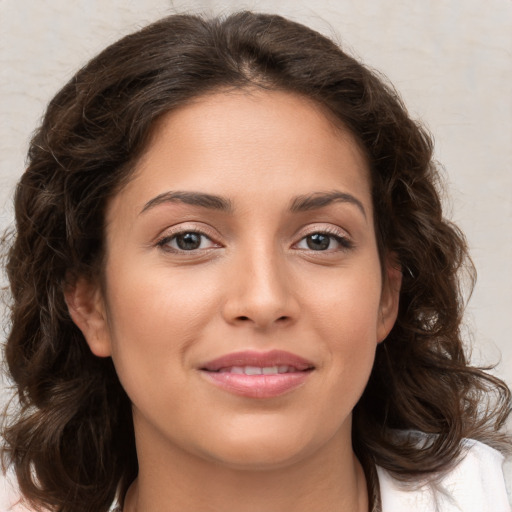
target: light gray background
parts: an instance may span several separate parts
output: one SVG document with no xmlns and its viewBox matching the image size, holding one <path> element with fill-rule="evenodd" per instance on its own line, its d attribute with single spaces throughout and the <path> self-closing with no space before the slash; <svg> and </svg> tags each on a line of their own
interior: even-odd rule
<svg viewBox="0 0 512 512">
<path fill-rule="evenodd" d="M 75 71 L 107 44 L 169 12 L 204 10 L 217 13 L 246 8 L 285 14 L 337 39 L 346 50 L 387 75 L 401 93 L 412 114 L 426 124 L 436 137 L 436 157 L 445 166 L 448 191 L 446 199 L 447 214 L 466 232 L 478 273 L 478 282 L 467 311 L 466 325 L 475 363 L 483 364 L 501 361 L 496 373 L 512 384 L 512 32 L 512 0 L 348 0 L 214 1 L 114 0 L 0 0 L 0 230 L 11 222 L 11 196 L 14 185 L 22 172 L 28 141 L 48 101 Z M 507 474 L 510 482 L 512 471 L 508 465 Z"/>
</svg>

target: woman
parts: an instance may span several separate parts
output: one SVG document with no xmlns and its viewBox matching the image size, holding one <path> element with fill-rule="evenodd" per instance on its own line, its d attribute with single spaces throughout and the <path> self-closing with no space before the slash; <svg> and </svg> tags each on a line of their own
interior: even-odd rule
<svg viewBox="0 0 512 512">
<path fill-rule="evenodd" d="M 31 507 L 59 511 L 107 511 L 115 501 L 124 512 L 307 510 L 398 511 L 413 499 L 417 509 L 507 510 L 499 454 L 487 445 L 505 448 L 508 440 L 498 432 L 510 410 L 510 393 L 504 383 L 467 364 L 459 331 L 462 309 L 459 271 L 472 271 L 462 233 L 442 216 L 429 136 L 411 120 L 394 92 L 360 64 L 318 33 L 280 17 L 244 12 L 220 20 L 181 15 L 168 17 L 112 45 L 82 69 L 53 99 L 30 147 L 28 167 L 15 193 L 16 229 L 7 261 L 13 304 L 6 359 L 20 399 L 20 410 L 5 429 L 4 459 L 15 468 L 21 491 Z M 471 474 L 491 476 L 492 490 L 470 478 Z"/>
</svg>

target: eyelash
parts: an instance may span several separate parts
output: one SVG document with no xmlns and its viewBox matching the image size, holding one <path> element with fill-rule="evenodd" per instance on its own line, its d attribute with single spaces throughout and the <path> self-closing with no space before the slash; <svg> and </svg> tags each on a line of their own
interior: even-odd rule
<svg viewBox="0 0 512 512">
<path fill-rule="evenodd" d="M 305 235 L 294 245 L 298 245 L 301 241 L 306 241 L 308 237 L 315 235 L 321 235 L 329 237 L 330 240 L 333 240 L 338 243 L 340 247 L 336 250 L 330 249 L 324 250 L 320 250 L 316 251 L 312 249 L 297 249 L 302 250 L 309 252 L 328 253 L 342 251 L 347 251 L 354 248 L 354 244 L 352 240 L 347 236 L 339 231 L 335 229 L 322 229 L 314 230 Z"/>
<path fill-rule="evenodd" d="M 211 236 L 200 230 L 196 229 L 183 229 L 167 235 L 157 241 L 155 245 L 167 252 L 183 254 L 197 254 L 198 251 L 207 251 L 213 248 L 219 248 L 223 246 L 215 242 Z M 334 250 L 329 248 L 321 250 L 315 250 L 310 248 L 302 248 L 296 247 L 296 250 L 313 253 L 329 253 L 347 251 L 354 248 L 354 243 L 346 235 L 342 234 L 336 229 L 323 229 L 313 230 L 301 237 L 299 241 L 294 244 L 294 247 L 305 241 L 310 237 L 317 235 L 327 236 L 329 239 L 329 247 L 333 239 L 340 247 Z M 171 247 L 169 244 L 180 236 L 191 235 L 191 234 L 198 235 L 201 239 L 200 246 L 205 239 L 211 242 L 214 246 L 201 249 L 201 247 L 189 250 L 176 247 Z"/>
<path fill-rule="evenodd" d="M 168 252 L 178 253 L 182 254 L 185 253 L 194 253 L 199 250 L 207 250 L 214 247 L 210 247 L 206 249 L 200 249 L 200 248 L 188 250 L 179 248 L 172 247 L 169 245 L 172 241 L 177 239 L 178 237 L 192 234 L 197 235 L 201 238 L 200 244 L 202 244 L 204 239 L 206 239 L 219 247 L 221 246 L 215 243 L 209 235 L 199 230 L 195 229 L 184 229 L 176 232 L 165 236 L 157 241 L 156 245 L 162 249 Z"/>
</svg>

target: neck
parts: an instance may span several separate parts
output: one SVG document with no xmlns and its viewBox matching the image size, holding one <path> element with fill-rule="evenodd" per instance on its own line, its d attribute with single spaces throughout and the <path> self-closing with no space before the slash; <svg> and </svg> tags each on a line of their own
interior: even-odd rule
<svg viewBox="0 0 512 512">
<path fill-rule="evenodd" d="M 341 438 L 333 441 L 310 456 L 276 468 L 243 469 L 227 467 L 217 462 L 198 458 L 172 447 L 164 452 L 139 449 L 139 475 L 126 496 L 124 512 L 179 512 L 197 510 L 205 511 L 234 510 L 238 512 L 251 512 L 293 510 L 297 512 L 309 512 L 316 509 L 325 512 L 338 512 L 345 509 L 354 512 L 367 512 L 369 507 L 367 487 L 364 473 L 349 444 L 343 443 Z"/>
</svg>

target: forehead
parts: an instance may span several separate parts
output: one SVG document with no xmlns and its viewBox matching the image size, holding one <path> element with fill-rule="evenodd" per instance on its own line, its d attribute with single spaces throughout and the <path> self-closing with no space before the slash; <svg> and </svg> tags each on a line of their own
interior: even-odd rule
<svg viewBox="0 0 512 512">
<path fill-rule="evenodd" d="M 133 178 L 121 195 L 136 191 L 131 200 L 141 209 L 145 201 L 167 190 L 192 190 L 226 196 L 240 196 L 249 191 L 254 195 L 260 193 L 264 196 L 271 192 L 274 198 L 283 197 L 283 201 L 291 196 L 341 188 L 362 197 L 362 201 L 369 202 L 370 191 L 368 166 L 364 153 L 350 132 L 337 124 L 324 108 L 312 100 L 299 95 L 281 91 L 253 90 L 235 90 L 206 95 L 163 116 L 155 125 L 147 147 L 137 164 Z M 371 212 L 371 203 L 367 207 Z"/>
<path fill-rule="evenodd" d="M 195 142 L 205 141 L 204 137 L 214 144 L 215 138 L 225 146 L 234 146 L 241 143 L 248 146 L 252 140 L 254 145 L 264 142 L 265 146 L 259 146 L 262 151 L 266 147 L 271 147 L 273 141 L 283 144 L 287 142 L 294 142 L 301 138 L 312 142 L 330 144 L 335 140 L 347 142 L 361 158 L 365 159 L 364 150 L 352 134 L 334 114 L 325 106 L 308 97 L 287 91 L 253 88 L 221 90 L 200 96 L 162 116 L 155 124 L 145 154 L 152 150 L 164 136 L 168 142 L 174 141 L 183 144 L 188 133 L 187 129 L 193 129 Z"/>
</svg>

